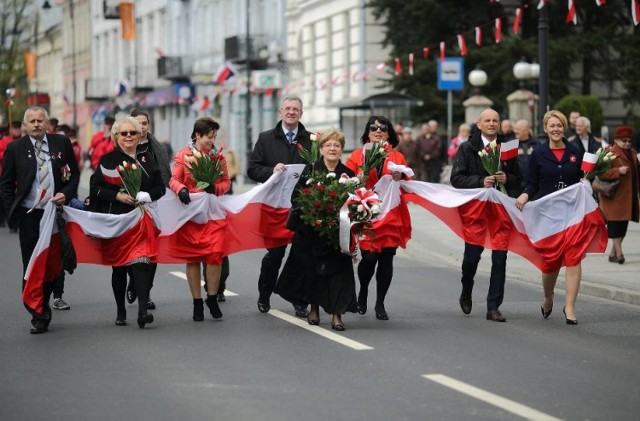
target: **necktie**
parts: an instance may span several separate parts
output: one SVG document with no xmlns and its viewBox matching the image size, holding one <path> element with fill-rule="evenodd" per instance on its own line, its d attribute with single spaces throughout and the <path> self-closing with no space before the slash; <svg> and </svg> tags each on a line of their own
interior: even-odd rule
<svg viewBox="0 0 640 421">
<path fill-rule="evenodd" d="M 36 140 L 35 144 L 38 167 L 38 177 L 40 185 L 39 195 L 36 199 L 38 207 L 44 207 L 48 201 L 52 198 L 50 184 L 49 171 L 47 161 L 46 152 L 42 148 L 43 144 L 43 140 Z"/>
<path fill-rule="evenodd" d="M 292 144 L 293 140 L 294 133 L 290 131 L 286 134 L 286 135 L 288 139 L 289 144 Z"/>
</svg>

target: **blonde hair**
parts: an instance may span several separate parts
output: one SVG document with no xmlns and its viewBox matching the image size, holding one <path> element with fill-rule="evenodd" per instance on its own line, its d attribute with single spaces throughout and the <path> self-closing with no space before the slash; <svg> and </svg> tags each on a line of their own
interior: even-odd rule
<svg viewBox="0 0 640 421">
<path fill-rule="evenodd" d="M 545 113 L 543 117 L 543 126 L 546 127 L 547 123 L 550 118 L 554 117 L 560 120 L 563 125 L 563 128 L 566 130 L 568 127 L 568 121 L 566 116 L 561 112 L 557 110 L 550 110 Z"/>
<path fill-rule="evenodd" d="M 345 135 L 340 131 L 336 129 L 330 129 L 321 133 L 318 140 L 318 148 L 322 148 L 325 143 L 330 140 L 337 140 L 341 144 L 341 148 L 344 149 L 345 143 Z"/>
</svg>

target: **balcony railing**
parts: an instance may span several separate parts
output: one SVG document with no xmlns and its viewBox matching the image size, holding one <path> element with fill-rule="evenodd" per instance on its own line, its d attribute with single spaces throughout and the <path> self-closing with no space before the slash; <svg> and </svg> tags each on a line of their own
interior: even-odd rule
<svg viewBox="0 0 640 421">
<path fill-rule="evenodd" d="M 192 73 L 192 65 L 190 57 L 184 56 L 164 56 L 157 59 L 157 77 L 177 81 L 188 81 Z"/>
</svg>

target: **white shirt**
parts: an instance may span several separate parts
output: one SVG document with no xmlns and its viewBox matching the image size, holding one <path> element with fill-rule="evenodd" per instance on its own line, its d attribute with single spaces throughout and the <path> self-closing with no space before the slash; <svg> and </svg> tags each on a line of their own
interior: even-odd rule
<svg viewBox="0 0 640 421">
<path fill-rule="evenodd" d="M 26 208 L 30 209 L 36 205 L 39 200 L 38 194 L 40 190 L 40 183 L 38 173 L 38 161 L 37 152 L 34 160 L 36 164 L 36 173 L 29 193 L 25 196 L 20 205 Z M 53 171 L 51 157 L 49 150 L 48 140 L 45 133 L 45 135 L 42 141 L 42 145 L 41 149 L 45 152 L 45 161 L 48 167 L 50 184 L 50 197 L 54 196 L 55 187 L 53 175 Z M 30 137 L 30 140 L 35 150 L 36 139 Z M 37 206 L 39 210 L 43 207 Z M 32 154 L 31 150 L 28 154 Z"/>
</svg>

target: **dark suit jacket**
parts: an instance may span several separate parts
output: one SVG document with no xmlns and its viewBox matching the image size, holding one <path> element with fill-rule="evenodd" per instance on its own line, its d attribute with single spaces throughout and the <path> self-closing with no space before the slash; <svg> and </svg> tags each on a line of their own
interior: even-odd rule
<svg viewBox="0 0 640 421">
<path fill-rule="evenodd" d="M 0 198 L 7 211 L 9 227 L 18 227 L 19 219 L 23 213 L 16 211 L 22 201 L 29 193 L 37 175 L 37 161 L 35 149 L 28 136 L 24 136 L 8 145 L 3 162 L 3 171 L 0 177 Z M 53 173 L 54 189 L 52 196 L 60 192 L 65 194 L 67 204 L 72 199 L 77 191 L 79 180 L 79 172 L 73 149 L 70 140 L 65 136 L 54 134 L 47 134 L 48 143 Z M 68 165 L 71 174 L 67 181 L 63 181 L 63 168 Z"/>
<path fill-rule="evenodd" d="M 588 141 L 588 150 L 585 151 L 583 144 L 579 137 L 577 135 L 572 139 L 569 140 L 568 143 L 576 147 L 580 151 L 583 156 L 585 152 L 594 153 L 601 147 L 601 143 L 591 134 L 589 134 Z"/>
<path fill-rule="evenodd" d="M 581 168 L 583 154 L 573 143 L 565 141 L 565 150 L 559 163 L 550 148 L 548 143 L 543 144 L 533 150 L 529 163 L 527 185 L 523 191 L 529 195 L 529 200 L 534 200 L 545 196 L 555 191 L 579 182 L 583 174 Z"/>
</svg>

